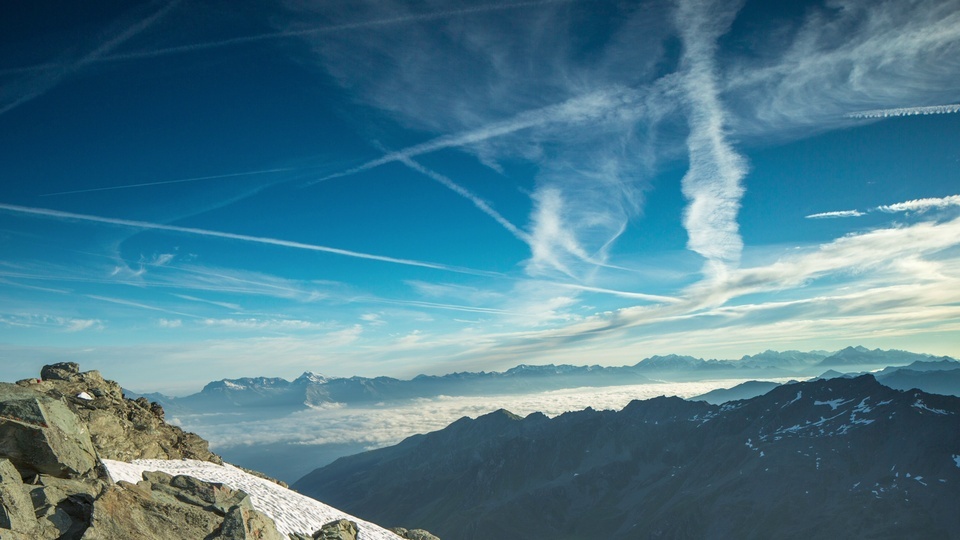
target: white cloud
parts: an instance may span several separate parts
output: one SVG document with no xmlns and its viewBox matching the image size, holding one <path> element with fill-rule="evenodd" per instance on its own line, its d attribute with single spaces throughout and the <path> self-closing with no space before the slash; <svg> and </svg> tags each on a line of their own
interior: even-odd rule
<svg viewBox="0 0 960 540">
<path fill-rule="evenodd" d="M 866 3 L 853 0 L 834 0 L 822 6 L 809 6 L 804 19 L 798 23 L 786 22 L 771 25 L 754 36 L 757 55 L 735 60 L 725 78 L 727 95 L 734 96 L 737 103 L 736 127 L 741 133 L 764 138 L 791 138 L 802 134 L 833 129 L 849 123 L 858 110 L 869 109 L 866 113 L 926 110 L 922 106 L 949 103 L 957 97 L 956 74 L 960 66 L 960 11 L 953 0 L 919 0 L 912 2 L 882 0 Z M 791 36 L 784 47 L 783 36 Z"/>
<path fill-rule="evenodd" d="M 570 257 L 580 260 L 587 259 L 588 255 L 580 245 L 567 219 L 566 202 L 561 191 L 553 187 L 542 189 L 535 194 L 536 207 L 532 217 L 531 251 L 532 255 L 527 264 L 527 272 L 532 275 L 540 275 L 553 271 L 558 271 L 570 277 L 575 277 L 570 266 Z"/>
<path fill-rule="evenodd" d="M 387 323 L 383 320 L 381 315 L 377 313 L 365 313 L 360 316 L 360 319 L 365 322 L 372 325 L 382 325 Z"/>
<path fill-rule="evenodd" d="M 12 327 L 23 328 L 52 328 L 64 331 L 70 333 L 74 333 L 89 330 L 104 330 L 105 324 L 100 319 L 87 319 L 41 314 L 0 314 L 0 324 Z"/>
<path fill-rule="evenodd" d="M 158 320 L 158 325 L 162 328 L 181 328 L 183 323 L 181 319 L 164 319 L 162 318 Z"/>
<path fill-rule="evenodd" d="M 447 397 L 414 400 L 408 403 L 392 403 L 388 406 L 330 406 L 295 413 L 283 418 L 266 421 L 233 421 L 219 416 L 216 423 L 205 423 L 202 418 L 182 417 L 178 419 L 184 428 L 193 431 L 210 440 L 214 449 L 241 444 L 266 444 L 278 442 L 306 444 L 364 443 L 373 448 L 394 444 L 411 435 L 438 430 L 465 416 L 475 417 L 503 408 L 522 416 L 538 411 L 553 416 L 590 407 L 599 410 L 619 410 L 635 399 L 648 399 L 662 395 L 691 397 L 719 388 L 728 388 L 740 383 L 743 378 L 683 383 L 661 383 L 600 388 L 579 388 L 530 394 L 497 396 Z"/>
<path fill-rule="evenodd" d="M 331 325 L 324 322 L 319 323 L 294 319 L 269 319 L 247 318 L 243 319 L 227 318 L 218 319 L 214 318 L 206 318 L 201 321 L 202 324 L 209 327 L 216 327 L 231 330 L 249 331 L 252 330 L 285 331 L 322 330 L 329 330 Z"/>
<path fill-rule="evenodd" d="M 101 330 L 105 327 L 100 320 L 95 319 L 70 319 L 63 322 L 65 326 L 64 330 L 68 332 L 78 332 L 90 329 Z"/>
</svg>

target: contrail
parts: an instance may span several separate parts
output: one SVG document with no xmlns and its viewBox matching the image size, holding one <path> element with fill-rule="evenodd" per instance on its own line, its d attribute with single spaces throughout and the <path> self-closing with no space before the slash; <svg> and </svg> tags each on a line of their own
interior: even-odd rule
<svg viewBox="0 0 960 540">
<path fill-rule="evenodd" d="M 611 110 L 633 104 L 638 96 L 623 89 L 616 89 L 612 91 L 600 91 L 576 97 L 561 103 L 521 113 L 507 120 L 492 123 L 477 129 L 443 136 L 384 155 L 355 167 L 314 180 L 304 185 L 308 186 L 328 180 L 352 175 L 387 164 L 448 148 L 464 146 L 550 123 L 579 123 L 595 119 Z"/>
<path fill-rule="evenodd" d="M 864 211 L 856 210 L 830 211 L 805 216 L 809 219 L 855 217 L 859 217 L 874 212 L 894 213 L 907 212 L 914 212 L 923 213 L 929 210 L 953 207 L 960 207 L 960 195 L 951 195 L 940 198 L 930 198 L 916 199 L 887 205 L 883 205 L 871 208 Z"/>
<path fill-rule="evenodd" d="M 0 203 L 0 210 L 24 214 L 69 220 L 74 220 L 108 224 L 138 229 L 160 230 L 209 237 L 221 238 L 261 244 L 328 253 L 349 257 L 409 266 L 413 266 L 458 273 L 486 276 L 500 276 L 498 273 L 435 263 L 377 255 L 330 247 L 271 238 L 246 235 L 188 227 L 184 227 L 147 222 L 88 215 L 41 208 L 34 208 Z"/>
<path fill-rule="evenodd" d="M 676 304 L 684 300 L 674 297 L 624 291 L 566 283 L 552 283 L 556 286 L 589 292 L 604 294 L 625 298 L 644 300 L 653 302 Z"/>
<path fill-rule="evenodd" d="M 58 84 L 63 79 L 75 73 L 86 65 L 102 60 L 109 52 L 149 27 L 168 14 L 182 0 L 173 0 L 150 16 L 138 23 L 128 28 L 117 36 L 107 41 L 77 61 L 69 64 L 58 64 L 55 68 L 58 72 L 46 79 L 38 82 L 35 88 L 12 102 L 0 108 L 0 116 L 44 94 Z M 18 71 L 31 71 L 31 68 L 18 68 Z"/>
<path fill-rule="evenodd" d="M 518 239 L 527 244 L 531 241 L 529 235 L 514 225 L 495 210 L 479 197 L 465 188 L 461 186 L 449 178 L 441 174 L 426 168 L 411 159 L 404 156 L 399 158 L 399 161 L 408 167 L 436 181 L 472 203 L 481 211 L 494 219 L 494 220 Z"/>
<path fill-rule="evenodd" d="M 340 32 L 350 30 L 388 26 L 416 22 L 421 22 L 473 14 L 573 2 L 579 0 L 540 0 L 507 4 L 488 4 L 467 8 L 401 16 L 389 18 L 354 22 L 304 29 L 265 33 L 213 41 L 197 43 L 138 52 L 122 53 L 103 57 L 99 61 L 119 61 L 148 58 L 199 51 L 270 40 L 319 34 Z"/>
<path fill-rule="evenodd" d="M 874 118 L 884 118 L 904 116 L 940 114 L 948 114 L 960 112 L 960 104 L 948 104 L 945 105 L 884 109 L 862 111 L 845 114 L 844 117 L 861 119 Z"/>
<path fill-rule="evenodd" d="M 844 210 L 840 211 L 832 211 L 817 213 L 805 216 L 805 218 L 810 219 L 839 218 L 852 217 L 859 217 L 865 215 L 865 213 L 858 210 Z"/>
<path fill-rule="evenodd" d="M 916 212 L 923 212 L 933 209 L 940 209 L 955 206 L 960 206 L 960 195 L 953 195 L 940 198 L 930 198 L 918 199 L 887 205 L 880 206 L 875 209 L 879 211 L 890 213 L 915 211 Z"/>
<path fill-rule="evenodd" d="M 113 186 L 66 191 L 43 194 L 38 196 L 45 197 L 64 195 L 95 192 L 128 189 L 142 187 L 163 185 L 192 182 L 214 179 L 259 175 L 302 170 L 302 168 L 275 168 L 254 171 L 195 177 L 171 180 Z"/>
<path fill-rule="evenodd" d="M 684 212 L 683 223 L 688 235 L 688 248 L 706 258 L 711 272 L 724 274 L 729 263 L 738 264 L 744 244 L 739 233 L 737 216 L 744 191 L 741 181 L 747 170 L 746 160 L 734 150 L 726 138 L 725 115 L 718 86 L 714 56 L 717 48 L 717 40 L 726 30 L 736 12 L 717 13 L 723 8 L 730 9 L 724 1 L 708 2 L 689 0 L 679 4 L 675 17 L 684 46 L 682 64 L 686 72 L 684 81 L 689 109 L 690 132 L 687 142 L 690 163 L 688 171 L 682 180 L 682 192 L 689 202 Z"/>
</svg>

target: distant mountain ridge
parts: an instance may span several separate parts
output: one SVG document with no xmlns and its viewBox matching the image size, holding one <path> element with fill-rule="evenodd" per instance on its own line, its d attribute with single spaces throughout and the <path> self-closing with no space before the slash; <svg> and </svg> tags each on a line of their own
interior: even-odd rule
<svg viewBox="0 0 960 540">
<path fill-rule="evenodd" d="M 411 437 L 396 445 L 341 459 L 300 479 L 293 488 L 349 511 L 384 523 L 405 515 L 444 537 L 472 540 L 505 537 L 541 540 L 670 538 L 948 538 L 960 530 L 956 503 L 960 498 L 960 398 L 894 390 L 866 375 L 850 379 L 817 380 L 779 386 L 762 396 L 721 406 L 669 397 L 632 402 L 620 412 L 585 410 L 550 418 L 535 412 L 524 419 L 503 410 L 474 419 L 464 418 L 439 431 Z"/>
<path fill-rule="evenodd" d="M 212 411 L 232 411 L 249 407 L 291 409 L 299 409 L 333 403 L 358 404 L 443 396 L 498 395 L 556 390 L 581 386 L 613 386 L 650 383 L 659 380 L 677 381 L 700 380 L 706 378 L 742 378 L 809 377 L 818 375 L 824 366 L 843 366 L 878 367 L 934 360 L 934 356 L 903 351 L 848 347 L 834 353 L 823 351 L 768 351 L 734 360 L 711 360 L 679 355 L 651 356 L 631 366 L 520 365 L 502 372 L 458 372 L 445 375 L 420 375 L 408 380 L 386 377 L 327 377 L 307 371 L 292 381 L 275 377 L 249 377 L 209 382 L 199 393 L 177 398 L 154 393 L 142 395 L 163 405 L 169 412 Z M 130 397 L 141 395 L 129 392 Z"/>
<path fill-rule="evenodd" d="M 960 396 L 960 362 L 947 357 L 941 357 L 935 360 L 917 360 L 905 366 L 889 366 L 872 374 L 880 383 L 893 389 L 904 390 L 918 389 L 928 393 L 947 395 Z M 714 404 L 720 404 L 731 401 L 750 399 L 764 394 L 781 384 L 780 383 L 751 380 L 727 389 L 717 389 L 689 399 L 699 400 Z M 845 373 L 830 369 L 816 377 L 820 379 L 852 378 L 865 374 L 864 372 Z"/>
</svg>

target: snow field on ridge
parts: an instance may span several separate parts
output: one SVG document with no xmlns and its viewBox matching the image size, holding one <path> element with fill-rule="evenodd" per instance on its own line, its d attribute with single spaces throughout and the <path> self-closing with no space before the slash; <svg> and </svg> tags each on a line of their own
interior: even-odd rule
<svg viewBox="0 0 960 540">
<path fill-rule="evenodd" d="M 135 484 L 142 480 L 142 473 L 146 471 L 158 471 L 173 475 L 190 476 L 206 482 L 216 482 L 246 492 L 251 498 L 254 508 L 272 518 L 281 534 L 298 533 L 309 535 L 327 523 L 340 519 L 347 519 L 356 522 L 359 530 L 358 540 L 398 540 L 397 535 L 377 525 L 362 520 L 308 497 L 269 481 L 252 475 L 229 464 L 220 465 L 198 460 L 165 460 L 151 459 L 135 460 L 131 463 L 102 459 L 109 475 L 114 482 L 125 481 Z"/>
</svg>

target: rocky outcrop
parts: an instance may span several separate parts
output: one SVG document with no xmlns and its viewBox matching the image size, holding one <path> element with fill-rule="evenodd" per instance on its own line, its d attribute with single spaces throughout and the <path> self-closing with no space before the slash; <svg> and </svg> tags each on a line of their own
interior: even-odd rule
<svg viewBox="0 0 960 540">
<path fill-rule="evenodd" d="M 61 477 L 76 477 L 92 471 L 96 463 L 94 447 L 85 425 L 81 423 L 65 404 L 56 399 L 6 383 L 0 383 L 0 455 L 10 460 L 19 470 Z"/>
<path fill-rule="evenodd" d="M 143 399 L 125 400 L 117 383 L 106 380 L 95 371 L 81 372 L 74 362 L 43 367 L 40 379 L 27 379 L 14 384 L 0 383 L 0 537 L 4 540 L 110 540 L 124 538 L 163 540 L 173 538 L 219 540 L 284 540 L 271 518 L 256 510 L 247 494 L 216 483 L 204 482 L 188 476 L 172 476 L 162 473 L 144 473 L 142 482 L 114 484 L 107 475 L 101 459 L 128 461 L 141 458 L 172 459 L 187 458 L 222 463 L 203 439 L 164 422 L 162 408 Z"/>
<path fill-rule="evenodd" d="M 85 425 L 99 458 L 129 461 L 136 459 L 194 459 L 222 463 L 219 457 L 209 451 L 207 442 L 197 435 L 165 423 L 162 407 L 143 398 L 132 400 L 125 399 L 119 384 L 105 379 L 96 371 L 80 372 L 77 363 L 62 363 L 43 367 L 40 379 L 28 379 L 17 382 L 18 386 L 63 402 Z"/>
<path fill-rule="evenodd" d="M 135 538 L 149 540 L 161 540 L 171 538 L 191 538 L 243 540 L 251 539 L 268 540 L 282 540 L 272 520 L 254 509 L 247 493 L 216 484 L 205 482 L 186 476 L 172 476 L 159 472 L 143 473 L 144 480 L 135 485 L 124 482 L 108 487 L 94 504 L 91 523 L 82 540 L 105 540 L 119 538 Z"/>
<path fill-rule="evenodd" d="M 440 540 L 438 537 L 423 529 L 414 529 L 410 530 L 401 527 L 397 527 L 390 530 L 402 538 L 410 540 Z"/>
<path fill-rule="evenodd" d="M 26 534 L 36 530 L 37 522 L 34 512 L 34 507 L 29 494 L 21 482 L 20 474 L 9 460 L 0 458 L 0 531 L 5 529 L 17 533 Z"/>
</svg>

